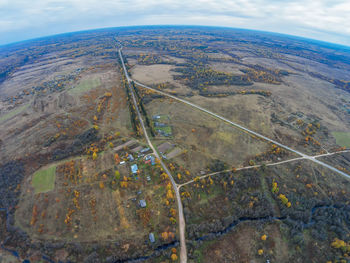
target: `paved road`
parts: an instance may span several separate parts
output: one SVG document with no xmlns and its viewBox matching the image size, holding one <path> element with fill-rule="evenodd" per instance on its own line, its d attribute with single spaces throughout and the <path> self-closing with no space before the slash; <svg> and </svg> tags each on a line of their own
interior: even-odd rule
<svg viewBox="0 0 350 263">
<path fill-rule="evenodd" d="M 177 185 L 171 173 L 163 162 L 155 148 L 150 140 L 146 129 L 140 112 L 138 106 L 133 86 L 131 84 L 132 79 L 130 78 L 126 69 L 121 51 L 121 49 L 118 49 L 119 55 L 122 62 L 123 69 L 127 80 L 129 89 L 132 96 L 133 103 L 135 107 L 144 135 L 149 146 L 152 150 L 155 157 L 158 158 L 163 169 L 167 174 L 170 180 L 176 196 L 177 204 L 178 208 L 178 212 L 180 244 L 180 263 L 187 263 L 187 252 L 185 236 L 185 221 L 183 212 L 183 208 L 181 199 Z"/>
<path fill-rule="evenodd" d="M 274 166 L 278 165 L 295 161 L 307 159 L 308 158 L 302 157 L 297 157 L 299 158 L 295 158 L 282 161 L 273 163 L 268 163 L 264 165 L 266 166 Z M 225 172 L 229 172 L 233 170 L 231 169 L 227 169 L 229 170 L 224 170 L 207 174 L 202 176 L 198 177 L 199 180 L 210 176 L 214 176 Z M 325 156 L 328 156 L 336 154 L 350 152 L 350 150 L 343 150 L 345 151 L 341 151 L 330 153 L 322 154 L 314 156 L 311 157 L 315 158 L 321 157 Z M 246 170 L 254 168 L 258 168 L 262 166 L 263 165 L 256 165 L 252 166 L 248 166 L 239 168 L 236 168 L 236 171 Z M 178 189 L 180 190 L 181 187 L 192 183 L 195 181 L 193 180 L 189 180 L 189 181 L 179 185 L 177 185 Z"/>
<path fill-rule="evenodd" d="M 181 102 L 204 112 L 233 126 L 258 137 L 264 140 L 272 143 L 281 147 L 282 148 L 294 153 L 304 158 L 314 162 L 327 168 L 345 177 L 350 178 L 350 175 L 334 167 L 316 159 L 317 157 L 310 156 L 298 151 L 291 148 L 276 141 L 258 133 L 251 130 L 242 126 L 223 117 L 210 111 L 195 104 L 185 100 L 169 94 L 158 90 L 147 86 L 134 80 L 134 83 L 144 88 L 151 90 L 160 94 Z"/>
</svg>

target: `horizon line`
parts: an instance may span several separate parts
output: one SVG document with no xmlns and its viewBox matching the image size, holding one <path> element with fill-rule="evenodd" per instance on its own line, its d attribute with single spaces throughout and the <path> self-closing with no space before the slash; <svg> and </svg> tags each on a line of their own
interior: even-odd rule
<svg viewBox="0 0 350 263">
<path fill-rule="evenodd" d="M 45 38 L 50 38 L 62 36 L 69 34 L 76 34 L 88 32 L 117 29 L 137 28 L 148 27 L 191 27 L 212 28 L 216 28 L 236 30 L 242 30 L 262 33 L 265 34 L 273 34 L 291 38 L 295 38 L 300 40 L 318 42 L 314 44 L 323 44 L 336 46 L 336 47 L 350 50 L 350 45 L 343 44 L 332 42 L 330 42 L 318 39 L 305 37 L 301 36 L 278 32 L 246 28 L 230 27 L 226 26 L 208 25 L 172 24 L 151 24 L 149 25 L 138 25 L 118 26 L 106 27 L 86 29 L 74 31 L 65 32 L 61 33 L 57 33 L 50 35 L 40 36 L 7 43 L 3 44 L 0 44 L 0 48 L 3 48 L 18 44 L 23 44 L 21 43 L 47 39 Z"/>
</svg>

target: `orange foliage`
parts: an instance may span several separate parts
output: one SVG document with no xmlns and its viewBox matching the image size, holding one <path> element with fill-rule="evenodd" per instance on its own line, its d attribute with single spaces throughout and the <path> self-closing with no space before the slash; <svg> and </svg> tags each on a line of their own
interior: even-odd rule
<svg viewBox="0 0 350 263">
<path fill-rule="evenodd" d="M 32 218 L 30 224 L 30 225 L 34 225 L 36 223 L 37 219 L 38 210 L 37 205 L 34 205 L 32 211 Z"/>
<path fill-rule="evenodd" d="M 178 258 L 176 254 L 172 254 L 171 257 L 172 261 L 176 261 Z"/>
</svg>

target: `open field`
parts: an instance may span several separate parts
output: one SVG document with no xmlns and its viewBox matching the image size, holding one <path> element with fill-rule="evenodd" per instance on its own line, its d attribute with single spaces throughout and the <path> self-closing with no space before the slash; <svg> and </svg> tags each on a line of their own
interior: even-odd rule
<svg viewBox="0 0 350 263">
<path fill-rule="evenodd" d="M 274 96 L 274 92 L 276 92 L 277 88 L 272 91 L 272 97 L 264 97 L 260 95 L 237 95 L 220 98 L 214 98 L 199 96 L 193 96 L 188 98 L 188 100 L 195 103 L 231 120 L 251 129 L 299 150 L 307 153 L 314 154 L 320 151 L 320 146 L 313 144 L 305 145 L 304 140 L 306 135 L 302 133 L 304 128 L 290 123 L 290 119 L 300 119 L 304 122 L 315 123 L 319 122 L 322 126 L 328 128 L 323 128 L 313 136 L 323 147 L 330 149 L 335 146 L 335 141 L 329 135 L 329 129 L 336 127 L 324 122 L 326 117 L 321 118 L 312 113 L 317 109 L 310 111 L 303 111 L 300 115 L 299 106 L 292 108 L 288 108 L 291 103 L 285 104 L 281 99 Z M 333 123 L 335 116 L 330 117 Z M 337 121 L 341 124 L 341 119 Z M 308 105 L 305 101 L 304 105 Z M 287 99 L 283 99 L 285 102 Z"/>
<path fill-rule="evenodd" d="M 344 147 L 350 148 L 350 132 L 332 132 L 332 134 L 335 138 L 336 139 L 336 143 L 341 146 Z"/>
<path fill-rule="evenodd" d="M 350 121 L 350 53 L 346 48 L 285 36 L 224 28 L 155 26 L 142 28 L 107 29 L 66 34 L 0 47 L 0 250 L 18 255 L 17 262 L 139 262 L 176 262 L 184 246 L 179 247 L 178 213 L 173 188 L 157 160 L 152 158 L 127 91 L 125 75 L 118 62 L 118 48 L 122 47 L 123 55 L 131 78 L 189 101 L 305 154 L 313 155 L 339 150 L 339 146 L 348 146 Z M 350 243 L 349 180 L 307 160 L 296 161 L 270 166 L 265 165 L 297 157 L 277 146 L 263 141 L 201 111 L 151 92 L 135 87 L 138 103 L 153 144 L 179 186 L 186 224 L 186 246 L 188 262 L 348 262 L 350 257 L 343 252 Z M 332 166 L 350 172 L 349 153 L 318 158 Z M 331 243 L 341 239 L 342 250 Z M 258 168 L 250 168 L 256 164 L 263 164 Z M 157 127 L 163 135 L 156 134 Z M 215 171 L 216 175 L 204 176 Z M 155 115 L 161 116 L 157 122 Z"/>
<path fill-rule="evenodd" d="M 165 65 L 138 65 L 133 67 L 131 71 L 131 73 L 133 77 L 141 82 L 149 84 L 158 84 L 166 82 L 173 82 L 173 74 L 170 70 L 175 68 L 175 67 L 171 65 L 167 65 L 163 64 Z"/>
<path fill-rule="evenodd" d="M 32 185 L 36 194 L 50 191 L 54 189 L 56 176 L 56 166 L 54 165 L 45 169 L 42 169 L 33 174 Z"/>
<path fill-rule="evenodd" d="M 307 91 L 295 77 L 295 74 L 285 77 L 286 82 L 279 85 L 274 85 L 263 83 L 255 83 L 249 87 L 221 85 L 210 85 L 205 87 L 208 96 L 202 96 L 195 91 L 189 96 L 186 95 L 187 99 L 214 112 L 274 139 L 278 140 L 299 150 L 307 153 L 314 154 L 318 152 L 324 148 L 329 149 L 335 146 L 335 140 L 329 136 L 331 131 L 339 127 L 345 127 L 348 118 L 334 111 L 329 111 L 331 105 L 336 105 L 343 96 L 348 96 L 346 92 L 334 89 L 331 91 L 335 94 L 325 107 L 325 102 L 318 102 L 309 105 L 310 96 L 314 97 L 319 94 L 323 94 L 322 96 L 327 97 L 326 92 L 329 92 L 329 84 L 321 80 L 316 80 L 310 76 L 302 75 L 303 82 L 310 84 Z M 310 143 L 307 147 L 304 142 L 305 136 L 302 129 L 290 122 L 292 118 L 315 123 L 320 123 L 322 127 L 322 132 L 312 136 L 316 143 Z M 168 93 L 173 93 L 180 96 L 190 92 L 187 86 L 187 91 L 184 90 L 179 92 L 175 89 L 165 89 Z M 299 98 L 301 92 L 309 95 Z M 167 65 L 159 64 L 158 67 L 167 67 Z M 138 80 L 143 81 L 135 75 L 132 75 Z M 146 66 L 140 66 L 145 68 L 145 72 L 148 72 Z M 316 145 L 318 141 L 321 145 Z"/>
<path fill-rule="evenodd" d="M 7 124 L 0 131 L 0 136 L 3 142 L 1 152 L 0 150 L 1 162 L 35 152 L 39 152 L 45 154 L 61 143 L 68 143 L 76 138 L 77 135 L 82 133 L 93 126 L 94 116 L 97 115 L 97 108 L 103 96 L 108 90 L 113 95 L 103 105 L 103 111 L 96 122 L 102 135 L 118 131 L 123 135 L 129 135 L 131 126 L 130 116 L 126 102 L 125 93 L 119 82 L 120 75 L 116 68 L 108 65 L 103 68 L 82 73 L 80 77 L 85 85 L 88 85 L 91 89 L 71 94 L 76 88 L 66 91 L 58 93 L 51 93 L 46 96 L 39 96 L 29 103 L 24 106 L 18 106 L 8 113 L 4 115 L 7 119 L 2 122 Z M 52 147 L 48 149 L 41 146 Z M 89 85 L 95 85 L 92 89 Z"/>
<path fill-rule="evenodd" d="M 188 45 L 192 46 L 192 50 L 183 46 L 180 42 L 171 42 L 171 46 L 178 44 L 179 50 L 168 52 L 180 58 L 187 58 L 187 64 L 178 64 L 171 74 L 173 79 L 171 83 L 181 85 L 181 88 L 166 88 L 165 91 L 182 96 L 227 118 L 309 154 L 316 154 L 323 149 L 330 149 L 336 145 L 335 138 L 331 135 L 333 131 L 342 130 L 347 131 L 349 123 L 348 107 L 343 103 L 349 101 L 349 93 L 343 88 L 341 83 L 337 84 L 329 78 L 340 78 L 349 74 L 347 66 L 335 68 L 325 62 L 298 54 L 279 53 L 267 46 L 262 47 L 258 46 L 254 49 L 241 43 L 234 47 L 220 42 L 207 43 L 205 50 L 197 46 L 196 40 L 203 43 L 206 38 L 188 39 Z M 320 145 L 309 143 L 305 147 L 303 131 L 288 122 L 297 113 L 303 115 L 302 120 L 307 119 L 320 123 L 323 131 L 312 136 Z M 153 61 L 151 67 L 143 65 L 139 62 L 133 65 L 133 69 L 140 68 L 139 72 L 131 71 L 132 77 L 139 81 L 151 85 L 155 83 L 142 76 L 150 74 L 155 82 L 160 77 L 152 72 L 154 67 L 166 71 L 173 66 Z M 248 76 L 250 80 L 249 85 L 230 85 L 219 78 L 217 72 L 222 72 L 226 78 L 234 76 Z M 151 49 L 152 41 L 143 54 L 164 54 L 155 47 Z M 134 44 L 135 48 L 128 46 L 128 55 L 141 48 Z M 257 91 L 267 92 L 272 95 L 265 96 L 250 94 Z M 315 52 L 315 56 L 321 56 L 321 52 Z M 165 46 L 170 43 L 163 39 Z M 335 72 L 332 77 L 329 72 Z M 206 93 L 205 97 L 199 96 Z M 316 46 L 311 50 L 317 50 Z M 210 36 L 205 36 L 210 40 Z"/>
<path fill-rule="evenodd" d="M 214 70 L 227 73 L 231 73 L 241 75 L 245 74 L 239 69 L 243 69 L 246 68 L 246 67 L 232 63 L 218 62 L 212 62 L 210 65 L 210 67 Z"/>
<path fill-rule="evenodd" d="M 85 79 L 79 82 L 79 84 L 72 89 L 69 93 L 72 95 L 75 95 L 89 91 L 98 87 L 101 85 L 101 81 L 100 78 L 92 78 L 90 79 Z"/>
<path fill-rule="evenodd" d="M 269 161 L 273 154 L 268 154 L 271 148 L 270 144 L 253 137 L 205 114 L 180 103 L 165 99 L 154 99 L 145 105 L 147 111 L 149 116 L 153 116 L 161 113 L 169 116 L 169 121 L 173 131 L 173 137 L 171 143 L 182 149 L 183 153 L 171 160 L 183 169 L 189 170 L 192 176 L 196 176 L 202 171 L 207 171 L 208 167 L 217 159 L 225 163 L 229 167 L 237 167 L 246 164 L 251 160 L 264 161 Z M 277 158 L 285 158 L 289 155 L 281 155 Z M 258 160 L 256 156 L 264 156 L 262 159 Z"/>
</svg>

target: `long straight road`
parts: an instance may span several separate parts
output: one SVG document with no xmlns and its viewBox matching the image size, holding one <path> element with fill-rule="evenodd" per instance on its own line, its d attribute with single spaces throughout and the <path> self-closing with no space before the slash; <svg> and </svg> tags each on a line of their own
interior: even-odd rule
<svg viewBox="0 0 350 263">
<path fill-rule="evenodd" d="M 146 89 L 151 90 L 162 95 L 173 99 L 181 102 L 206 113 L 235 127 L 253 135 L 260 138 L 264 140 L 272 143 L 284 149 L 294 153 L 302 157 L 300 157 L 276 163 L 267 164 L 268 166 L 277 165 L 279 164 L 297 160 L 307 159 L 327 168 L 349 179 L 350 179 L 350 175 L 334 167 L 316 159 L 316 158 L 320 157 L 334 154 L 334 153 L 315 156 L 310 156 L 289 147 L 265 136 L 227 119 L 204 108 L 195 104 L 162 91 L 152 88 L 130 78 L 126 69 L 123 57 L 121 51 L 122 47 L 118 49 L 119 54 L 122 64 L 125 75 L 128 82 L 128 86 L 131 92 L 134 104 L 143 130 L 147 141 L 150 147 L 153 151 L 155 156 L 159 159 L 162 166 L 164 170 L 168 175 L 171 182 L 176 195 L 177 202 L 178 208 L 179 226 L 180 244 L 181 251 L 180 252 L 180 262 L 187 262 L 187 253 L 185 235 L 185 222 L 183 212 L 183 208 L 179 191 L 181 185 L 177 185 L 174 180 L 170 172 L 162 161 L 158 153 L 152 144 L 150 140 L 145 127 L 140 113 L 138 107 L 131 81 L 138 85 Z M 246 167 L 240 168 L 240 170 L 254 168 L 255 166 L 251 167 Z"/>
<path fill-rule="evenodd" d="M 142 129 L 147 142 L 149 146 L 152 150 L 155 157 L 159 160 L 162 167 L 168 176 L 170 180 L 176 196 L 178 211 L 178 219 L 180 242 L 180 263 L 187 263 L 187 252 L 185 234 L 185 221 L 183 212 L 183 208 L 181 199 L 177 185 L 171 173 L 166 166 L 160 157 L 157 151 L 150 140 L 146 129 L 140 112 L 138 106 L 133 86 L 131 85 L 131 81 L 132 81 L 127 72 L 121 51 L 121 47 L 118 51 L 122 64 L 123 69 L 128 83 L 128 87 L 130 91 L 132 98 Z"/>
<path fill-rule="evenodd" d="M 291 148 L 290 147 L 276 141 L 265 136 L 240 125 L 223 117 L 204 108 L 195 104 L 167 93 L 147 86 L 134 80 L 133 80 L 136 84 L 146 89 L 151 90 L 165 96 L 181 102 L 199 110 L 204 112 L 233 126 L 251 134 L 264 140 L 272 143 L 279 146 L 284 149 L 294 153 L 306 159 L 310 160 L 335 172 L 341 175 L 350 179 L 350 175 L 334 167 L 316 159 L 316 157 L 310 156 L 298 151 Z"/>
<path fill-rule="evenodd" d="M 273 163 L 269 163 L 251 166 L 242 167 L 236 168 L 236 171 L 246 170 L 256 168 L 262 167 L 263 165 L 268 166 L 276 166 L 278 165 L 296 161 L 308 159 L 304 157 L 297 157 L 299 158 L 295 158 L 277 162 Z M 228 170 L 224 170 L 207 174 L 206 174 L 202 176 L 198 177 L 199 180 L 210 176 L 214 176 L 225 172 L 230 172 L 233 170 L 231 169 L 226 169 Z M 312 156 L 314 158 L 318 158 L 320 157 L 333 155 L 335 154 L 346 153 L 350 152 L 350 150 L 343 150 L 345 151 L 340 151 L 336 152 L 323 154 Z M 177 185 L 178 189 L 179 189 L 183 186 L 193 183 L 196 180 L 190 180 L 182 184 Z"/>
</svg>

